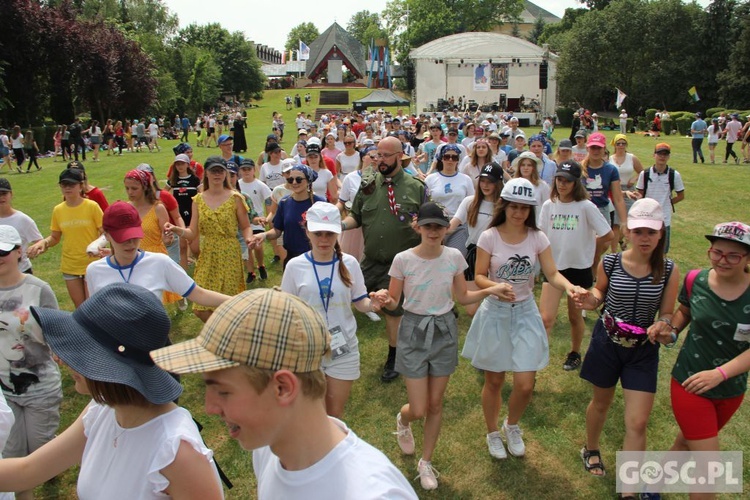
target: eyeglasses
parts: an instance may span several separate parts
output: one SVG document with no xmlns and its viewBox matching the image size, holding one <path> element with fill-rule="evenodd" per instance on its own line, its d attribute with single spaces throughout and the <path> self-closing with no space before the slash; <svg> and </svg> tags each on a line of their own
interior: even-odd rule
<svg viewBox="0 0 750 500">
<path fill-rule="evenodd" d="M 459 157 L 458 155 L 443 155 L 442 159 L 445 160 L 452 161 L 456 161 L 460 158 Z"/>
<path fill-rule="evenodd" d="M 298 183 L 300 184 L 307 179 L 304 177 L 291 177 L 291 176 L 287 178 L 287 183 L 292 184 Z"/>
<path fill-rule="evenodd" d="M 387 153 L 382 153 L 378 152 L 377 155 L 377 157 L 388 158 L 392 157 L 398 154 L 401 154 L 401 152 Z"/>
<path fill-rule="evenodd" d="M 16 246 L 10 250 L 0 250 L 0 258 L 6 257 L 9 255 L 14 251 L 20 247 Z"/>
<path fill-rule="evenodd" d="M 615 145 L 619 147 L 626 147 L 627 145 L 627 143 L 625 142 L 617 142 Z"/>
<path fill-rule="evenodd" d="M 729 265 L 735 265 L 740 263 L 742 259 L 750 254 L 750 252 L 742 254 L 738 253 L 724 253 L 718 250 L 714 249 L 709 249 L 707 252 L 709 258 L 712 262 L 719 263 L 723 258 Z"/>
</svg>

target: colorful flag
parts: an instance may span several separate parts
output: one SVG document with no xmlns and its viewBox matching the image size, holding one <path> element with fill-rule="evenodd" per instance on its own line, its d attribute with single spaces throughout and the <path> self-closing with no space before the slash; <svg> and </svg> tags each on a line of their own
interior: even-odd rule
<svg viewBox="0 0 750 500">
<path fill-rule="evenodd" d="M 286 57 L 287 55 L 286 51 L 282 51 L 281 58 L 281 63 L 282 65 L 286 64 Z"/>
<path fill-rule="evenodd" d="M 697 102 L 701 99 L 699 97 L 695 85 L 688 90 L 688 93 L 695 102 Z"/>
<path fill-rule="evenodd" d="M 299 60 L 302 61 L 309 60 L 310 56 L 310 49 L 305 43 L 300 40 L 299 43 Z"/>
<path fill-rule="evenodd" d="M 627 95 L 618 88 L 616 88 L 617 96 L 616 102 L 616 106 L 618 109 L 621 108 L 623 102 L 627 96 Z"/>
</svg>

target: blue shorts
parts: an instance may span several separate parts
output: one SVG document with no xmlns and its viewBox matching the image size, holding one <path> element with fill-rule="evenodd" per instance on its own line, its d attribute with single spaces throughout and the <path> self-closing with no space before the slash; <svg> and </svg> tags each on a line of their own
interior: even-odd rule
<svg viewBox="0 0 750 500">
<path fill-rule="evenodd" d="M 657 385 L 657 373 L 659 358 L 659 344 L 652 344 L 648 342 L 634 348 L 623 347 L 612 342 L 606 332 L 601 318 L 595 324 L 590 344 L 581 366 L 580 377 L 601 388 L 610 388 L 615 386 L 619 379 L 624 389 L 655 393 Z"/>
</svg>

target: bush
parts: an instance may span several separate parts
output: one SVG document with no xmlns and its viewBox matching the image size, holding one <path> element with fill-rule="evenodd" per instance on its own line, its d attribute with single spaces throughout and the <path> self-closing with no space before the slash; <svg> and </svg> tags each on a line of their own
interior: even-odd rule
<svg viewBox="0 0 750 500">
<path fill-rule="evenodd" d="M 646 121 L 646 117 L 639 117 L 638 126 L 638 131 L 645 131 L 649 129 L 650 129 L 650 122 Z"/>
<path fill-rule="evenodd" d="M 673 127 L 673 120 L 671 119 L 669 120 L 664 120 L 661 122 L 662 132 L 665 135 L 671 135 L 671 134 Z"/>
<path fill-rule="evenodd" d="M 570 127 L 572 124 L 573 115 L 574 111 L 572 108 L 565 107 L 561 107 L 556 109 L 556 114 L 560 122 L 560 125 L 564 127 Z"/>
<path fill-rule="evenodd" d="M 653 122 L 655 115 L 658 110 L 655 108 L 648 108 L 645 113 L 646 121 L 649 123 Z"/>
<path fill-rule="evenodd" d="M 694 116 L 694 113 L 686 111 L 676 111 L 674 112 L 670 112 L 670 115 L 672 120 L 676 120 L 684 116 Z"/>
<path fill-rule="evenodd" d="M 683 116 L 674 121 L 678 131 L 678 134 L 682 136 L 686 136 L 690 135 L 690 128 L 693 120 L 692 117 L 687 116 Z"/>
<path fill-rule="evenodd" d="M 720 107 L 713 107 L 715 108 L 711 108 L 707 109 L 705 115 L 708 117 L 718 116 L 723 110 L 724 112 L 724 108 Z"/>
</svg>

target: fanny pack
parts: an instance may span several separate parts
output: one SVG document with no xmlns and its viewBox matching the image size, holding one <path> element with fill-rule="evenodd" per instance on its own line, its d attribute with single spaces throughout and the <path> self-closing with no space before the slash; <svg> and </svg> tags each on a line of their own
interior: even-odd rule
<svg viewBox="0 0 750 500">
<path fill-rule="evenodd" d="M 630 348 L 640 346 L 648 340 L 647 330 L 641 327 L 627 323 L 612 315 L 605 309 L 601 317 L 605 329 L 610 339 L 613 342 L 623 347 Z"/>
</svg>

